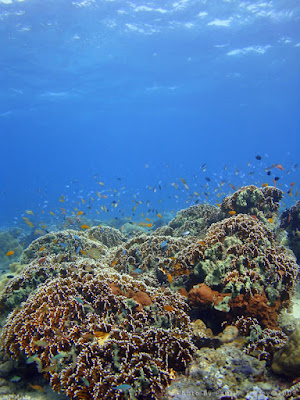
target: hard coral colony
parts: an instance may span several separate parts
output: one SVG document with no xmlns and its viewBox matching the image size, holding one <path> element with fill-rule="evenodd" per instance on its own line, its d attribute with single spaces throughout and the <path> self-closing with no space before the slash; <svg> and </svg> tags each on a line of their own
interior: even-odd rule
<svg viewBox="0 0 300 400">
<path fill-rule="evenodd" d="M 0 309 L 5 322 L 1 335 L 1 347 L 6 356 L 34 365 L 56 391 L 65 393 L 69 398 L 77 400 L 124 399 L 158 399 L 165 395 L 168 386 L 176 375 L 183 375 L 202 347 L 216 348 L 234 340 L 238 335 L 245 336 L 243 353 L 267 362 L 278 373 L 294 370 L 284 358 L 292 346 L 283 348 L 289 337 L 281 330 L 278 315 L 290 306 L 296 285 L 298 267 L 294 254 L 277 240 L 278 229 L 269 223 L 268 219 L 276 220 L 282 193 L 277 188 L 246 186 L 224 200 L 220 210 L 210 206 L 199 205 L 180 211 L 170 223 L 150 233 L 136 232 L 135 236 L 128 239 L 118 230 L 108 227 L 77 232 L 70 230 L 47 234 L 34 241 L 21 255 L 22 269 L 2 290 L 0 297 Z M 220 336 L 213 336 L 227 327 Z M 235 333 L 228 339 L 228 331 Z"/>
</svg>

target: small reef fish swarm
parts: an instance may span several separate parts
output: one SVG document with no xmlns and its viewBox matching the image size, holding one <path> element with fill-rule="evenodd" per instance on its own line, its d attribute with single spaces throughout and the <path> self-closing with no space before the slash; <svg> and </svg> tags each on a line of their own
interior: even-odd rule
<svg viewBox="0 0 300 400">
<path fill-rule="evenodd" d="M 1 287 L 0 304 L 3 326 L 0 339 L 2 352 L 22 365 L 29 364 L 47 379 L 54 391 L 62 392 L 74 400 L 127 399 L 161 399 L 174 378 L 184 374 L 190 366 L 194 367 L 198 349 L 219 347 L 241 335 L 244 354 L 265 362 L 276 373 L 296 378 L 300 376 L 300 357 L 296 345 L 299 341 L 299 328 L 290 339 L 280 326 L 280 314 L 290 307 L 297 283 L 298 267 L 295 256 L 283 243 L 284 229 L 286 241 L 290 239 L 295 246 L 295 221 L 297 208 L 282 214 L 281 227 L 277 224 L 279 204 L 282 194 L 278 188 L 247 186 L 224 199 L 220 209 L 204 205 L 197 205 L 181 211 L 168 225 L 162 226 L 151 233 L 139 231 L 128 240 L 119 230 L 106 226 L 93 228 L 82 231 L 68 230 L 48 233 L 31 243 L 14 266 L 17 273 Z M 293 398 L 289 393 L 283 398 Z M 298 393 L 295 387 L 290 393 Z"/>
</svg>

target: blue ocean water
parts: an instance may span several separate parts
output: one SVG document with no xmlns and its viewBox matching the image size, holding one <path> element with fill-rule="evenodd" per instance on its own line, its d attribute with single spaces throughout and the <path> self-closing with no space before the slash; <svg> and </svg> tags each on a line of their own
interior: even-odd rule
<svg viewBox="0 0 300 400">
<path fill-rule="evenodd" d="M 61 228 L 68 217 L 84 211 L 81 223 L 129 217 L 138 221 L 147 216 L 168 215 L 197 202 L 217 204 L 234 188 L 248 184 L 275 184 L 285 192 L 284 206 L 291 206 L 299 198 L 300 68 L 300 5 L 298 0 L 273 1 L 199 0 L 158 1 L 78 0 L 72 1 L 0 0 L 0 128 L 1 146 L 0 169 L 0 227 L 20 226 L 30 230 L 22 218 L 27 216 L 35 227 L 45 226 L 49 229 Z"/>
</svg>

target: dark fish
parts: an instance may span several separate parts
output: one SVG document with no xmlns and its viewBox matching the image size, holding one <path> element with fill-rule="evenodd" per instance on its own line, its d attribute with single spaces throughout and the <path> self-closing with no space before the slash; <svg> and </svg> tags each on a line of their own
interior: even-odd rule
<svg viewBox="0 0 300 400">
<path fill-rule="evenodd" d="M 208 177 L 205 177 L 206 181 L 210 182 L 212 180 Z"/>
<path fill-rule="evenodd" d="M 263 158 L 259 155 L 258 154 L 255 158 L 258 160 L 261 160 Z"/>
<path fill-rule="evenodd" d="M 278 181 L 280 178 L 276 176 L 274 179 L 276 181 Z"/>
<path fill-rule="evenodd" d="M 269 177 L 271 175 L 271 171 L 268 171 L 267 174 Z"/>
</svg>

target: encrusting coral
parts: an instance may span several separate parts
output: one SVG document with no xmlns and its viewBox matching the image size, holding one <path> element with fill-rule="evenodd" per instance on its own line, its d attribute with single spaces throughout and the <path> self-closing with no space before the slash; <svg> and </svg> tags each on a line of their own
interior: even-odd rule
<svg viewBox="0 0 300 400">
<path fill-rule="evenodd" d="M 293 333 L 289 336 L 288 340 L 284 346 L 274 355 L 273 361 L 271 366 L 273 371 L 278 374 L 282 374 L 291 377 L 300 377 L 300 326 L 297 326 Z"/>
<path fill-rule="evenodd" d="M 191 339 L 191 331 L 187 305 L 181 296 L 167 289 L 153 289 L 127 275 L 120 275 L 115 272 L 87 272 L 82 269 L 68 278 L 59 277 L 39 286 L 18 309 L 14 310 L 8 317 L 1 335 L 2 349 L 13 358 L 27 357 L 27 363 L 36 363 L 39 372 L 43 373 L 55 391 L 63 391 L 72 399 L 89 399 L 98 400 L 106 398 L 123 399 L 128 391 L 135 399 L 156 399 L 173 377 L 175 371 L 183 371 L 191 360 L 194 349 Z"/>
</svg>

